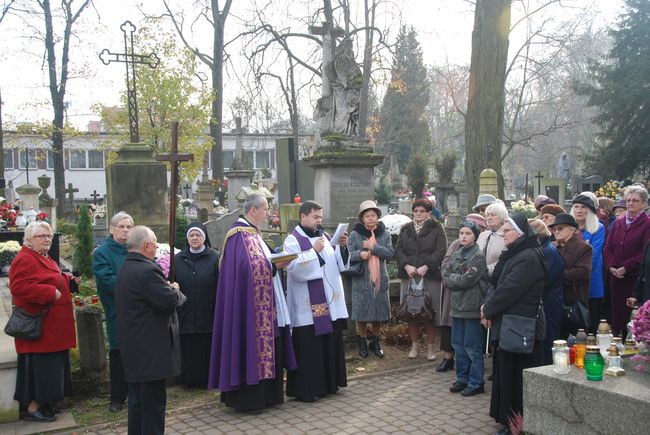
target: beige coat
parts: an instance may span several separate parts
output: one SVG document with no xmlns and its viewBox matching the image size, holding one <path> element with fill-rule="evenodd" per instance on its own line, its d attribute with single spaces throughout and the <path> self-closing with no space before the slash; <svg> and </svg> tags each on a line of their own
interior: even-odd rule
<svg viewBox="0 0 650 435">
<path fill-rule="evenodd" d="M 493 233 L 489 230 L 487 231 L 483 231 L 479 236 L 477 243 L 479 247 L 484 254 L 488 268 L 488 272 L 491 277 L 502 251 L 506 249 L 505 242 L 503 236 L 503 226 Z M 485 249 L 487 244 L 487 250 Z"/>
</svg>

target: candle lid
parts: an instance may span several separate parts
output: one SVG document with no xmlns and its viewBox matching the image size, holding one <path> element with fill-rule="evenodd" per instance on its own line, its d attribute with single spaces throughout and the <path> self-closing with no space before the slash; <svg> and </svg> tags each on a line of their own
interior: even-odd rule
<svg viewBox="0 0 650 435">
<path fill-rule="evenodd" d="M 553 343 L 553 347 L 563 347 L 567 346 L 567 341 L 565 340 L 554 340 Z"/>
<path fill-rule="evenodd" d="M 598 328 L 598 334 L 610 334 L 611 332 L 611 330 L 605 319 L 601 319 Z"/>
<path fill-rule="evenodd" d="M 608 352 L 609 354 L 609 356 L 618 356 L 620 355 L 618 349 L 618 348 L 614 342 L 613 344 L 611 344 Z"/>
<path fill-rule="evenodd" d="M 586 352 L 593 352 L 598 353 L 600 352 L 600 348 L 598 346 L 594 345 L 587 345 L 586 348 Z"/>
<path fill-rule="evenodd" d="M 597 341 L 595 335 L 590 333 L 587 338 L 587 345 L 596 345 L 597 343 Z"/>
</svg>

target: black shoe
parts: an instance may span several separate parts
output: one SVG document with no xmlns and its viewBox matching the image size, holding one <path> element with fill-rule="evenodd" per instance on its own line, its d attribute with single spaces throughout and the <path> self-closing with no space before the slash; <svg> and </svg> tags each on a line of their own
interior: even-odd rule
<svg viewBox="0 0 650 435">
<path fill-rule="evenodd" d="M 373 336 L 372 339 L 372 347 L 374 355 L 379 358 L 384 358 L 384 353 L 382 349 L 381 350 L 380 340 L 378 336 Z"/>
<path fill-rule="evenodd" d="M 367 358 L 369 354 L 368 351 L 368 344 L 365 337 L 357 336 L 357 339 L 359 347 L 359 355 L 363 358 Z"/>
<path fill-rule="evenodd" d="M 306 403 L 311 403 L 315 402 L 319 400 L 319 397 L 317 396 L 308 396 L 306 397 L 296 397 L 295 400 Z"/>
<path fill-rule="evenodd" d="M 38 409 L 41 414 L 47 417 L 56 417 L 56 415 L 60 413 L 60 410 L 48 405 L 42 405 Z"/>
<path fill-rule="evenodd" d="M 480 386 L 475 388 L 473 388 L 467 387 L 460 392 L 461 396 L 467 397 L 472 396 L 486 392 L 485 391 L 483 385 Z"/>
<path fill-rule="evenodd" d="M 495 434 L 493 435 L 512 435 L 512 433 L 509 427 L 510 426 L 506 426 L 505 428 L 499 431 L 495 432 Z"/>
<path fill-rule="evenodd" d="M 443 372 L 454 369 L 454 359 L 443 359 L 439 365 L 436 369 L 436 372 Z"/>
<path fill-rule="evenodd" d="M 56 416 L 47 416 L 43 414 L 40 410 L 37 410 L 33 412 L 26 412 L 23 418 L 23 420 L 27 421 L 42 422 L 52 422 L 56 420 Z"/>
<path fill-rule="evenodd" d="M 121 411 L 123 407 L 122 403 L 111 403 L 109 407 L 109 411 L 113 413 L 115 413 Z"/>
<path fill-rule="evenodd" d="M 449 389 L 449 391 L 453 393 L 457 393 L 462 391 L 466 389 L 467 385 L 466 383 L 461 383 L 463 382 L 456 381 Z"/>
</svg>

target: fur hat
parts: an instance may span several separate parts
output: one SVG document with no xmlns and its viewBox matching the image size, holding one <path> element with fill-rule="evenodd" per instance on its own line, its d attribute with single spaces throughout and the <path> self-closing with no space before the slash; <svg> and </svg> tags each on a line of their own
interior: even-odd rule
<svg viewBox="0 0 650 435">
<path fill-rule="evenodd" d="M 565 209 L 560 206 L 561 205 L 553 204 L 548 204 L 541 207 L 540 211 L 540 215 L 547 214 L 551 214 L 555 216 L 562 213 L 566 213 Z"/>
</svg>

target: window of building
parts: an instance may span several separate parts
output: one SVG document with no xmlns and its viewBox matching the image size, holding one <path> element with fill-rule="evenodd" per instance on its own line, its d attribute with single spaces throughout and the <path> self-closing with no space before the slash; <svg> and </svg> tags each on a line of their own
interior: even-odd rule
<svg viewBox="0 0 650 435">
<path fill-rule="evenodd" d="M 232 165 L 232 163 L 234 156 L 234 151 L 229 150 L 229 151 L 224 150 L 223 153 L 223 164 L 224 168 L 230 169 Z"/>
<path fill-rule="evenodd" d="M 37 161 L 36 150 L 20 150 L 20 169 L 25 169 L 27 166 L 27 161 L 29 164 L 29 169 L 37 169 Z"/>
<path fill-rule="evenodd" d="M 5 149 L 4 152 L 4 165 L 5 169 L 14 169 L 14 150 L 12 149 Z"/>
<path fill-rule="evenodd" d="M 86 162 L 86 152 L 83 150 L 69 150 L 69 167 L 72 169 L 83 169 L 87 167 Z"/>
<path fill-rule="evenodd" d="M 95 169 L 100 169 L 104 167 L 104 159 L 103 151 L 95 150 L 88 150 L 88 167 Z"/>
<path fill-rule="evenodd" d="M 46 161 L 47 169 L 52 170 L 54 169 L 54 154 L 53 150 L 47 150 L 47 154 Z"/>
<path fill-rule="evenodd" d="M 268 151 L 256 151 L 255 156 L 255 168 L 258 169 L 266 169 L 270 168 L 270 152 Z"/>
</svg>

